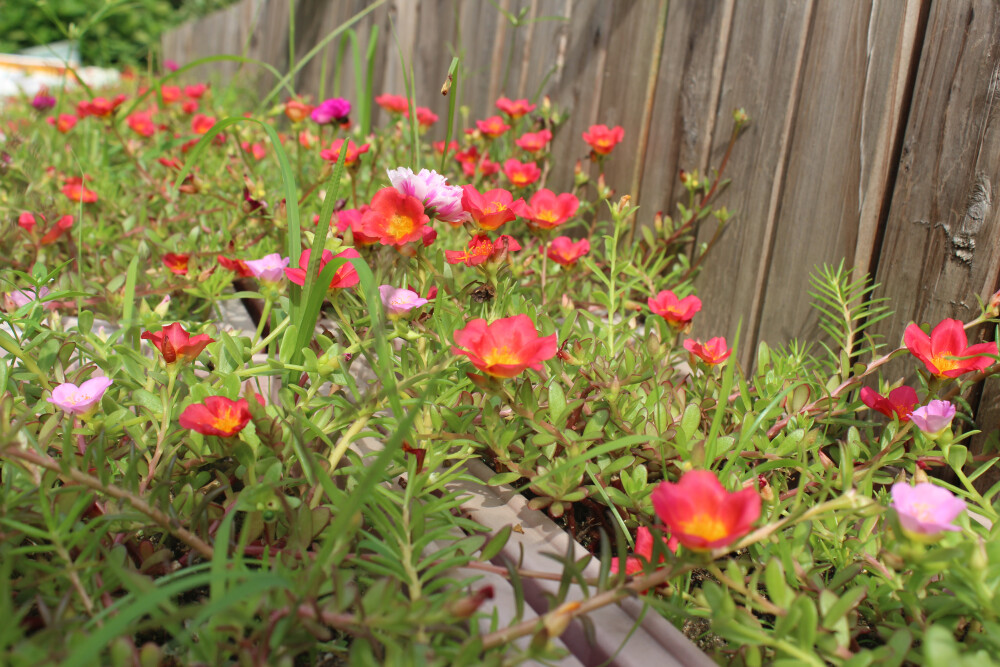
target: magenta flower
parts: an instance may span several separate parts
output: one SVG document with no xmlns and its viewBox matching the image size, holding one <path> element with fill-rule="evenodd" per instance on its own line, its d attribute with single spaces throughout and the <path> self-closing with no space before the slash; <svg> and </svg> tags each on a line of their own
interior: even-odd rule
<svg viewBox="0 0 1000 667">
<path fill-rule="evenodd" d="M 33 108 L 39 111 L 44 111 L 53 108 L 57 102 L 56 98 L 46 94 L 45 92 L 40 92 L 32 99 L 31 104 Z"/>
<path fill-rule="evenodd" d="M 910 416 L 912 422 L 923 432 L 931 438 L 938 438 L 949 428 L 956 413 L 956 407 L 949 402 L 944 400 L 932 400 L 926 405 L 914 410 Z"/>
<path fill-rule="evenodd" d="M 321 125 L 329 124 L 335 122 L 340 122 L 346 119 L 350 113 L 351 109 L 351 105 L 348 100 L 341 98 L 332 98 L 324 101 L 312 110 L 310 116 L 313 121 Z"/>
<path fill-rule="evenodd" d="M 445 177 L 432 170 L 422 169 L 417 175 L 409 168 L 402 167 L 386 171 L 393 187 L 402 194 L 415 197 L 423 203 L 427 215 L 452 224 L 459 224 L 469 219 L 468 214 L 462 209 L 462 187 L 448 185 Z"/>
<path fill-rule="evenodd" d="M 255 278 L 269 282 L 279 282 L 284 276 L 284 270 L 289 264 L 289 257 L 283 257 L 278 253 L 273 253 L 256 260 L 247 260 L 244 262 Z"/>
<path fill-rule="evenodd" d="M 934 535 L 943 531 L 958 531 L 962 529 L 951 522 L 966 508 L 965 502 L 947 490 L 928 482 L 919 483 L 913 486 L 898 481 L 891 488 L 892 502 L 890 506 L 897 512 L 901 526 L 908 532 L 920 535 Z"/>
<path fill-rule="evenodd" d="M 176 61 L 170 59 L 164 60 L 164 68 L 169 71 L 173 72 L 180 68 Z"/>
<path fill-rule="evenodd" d="M 94 409 L 112 382 L 108 377 L 96 377 L 82 383 L 79 387 L 72 383 L 64 383 L 59 385 L 52 390 L 52 396 L 46 400 L 56 406 L 71 414 L 86 414 Z"/>
<path fill-rule="evenodd" d="M 393 318 L 402 316 L 411 310 L 429 303 L 427 299 L 421 297 L 416 293 L 410 290 L 402 288 L 396 288 L 390 285 L 381 285 L 379 289 L 383 305 L 388 315 Z"/>
</svg>

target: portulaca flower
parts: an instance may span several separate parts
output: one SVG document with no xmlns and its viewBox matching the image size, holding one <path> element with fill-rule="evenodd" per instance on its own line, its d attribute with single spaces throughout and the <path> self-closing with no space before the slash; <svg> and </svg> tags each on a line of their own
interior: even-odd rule
<svg viewBox="0 0 1000 667">
<path fill-rule="evenodd" d="M 97 404 L 113 382 L 107 377 L 96 377 L 82 383 L 79 387 L 72 383 L 64 383 L 57 386 L 52 390 L 52 395 L 47 401 L 71 414 L 87 414 L 96 408 Z"/>
<path fill-rule="evenodd" d="M 425 305 L 429 301 L 412 291 L 404 288 L 399 288 L 389 285 L 381 285 L 379 288 L 381 299 L 387 313 L 390 318 L 400 317 L 415 308 Z"/>
<path fill-rule="evenodd" d="M 289 257 L 283 257 L 278 253 L 273 253 L 256 260 L 247 260 L 244 262 L 248 268 L 253 274 L 258 279 L 269 282 L 280 282 L 284 277 L 284 270 L 289 264 Z"/>
<path fill-rule="evenodd" d="M 432 170 L 422 169 L 417 175 L 409 168 L 402 167 L 386 171 L 393 187 L 402 194 L 415 197 L 423 203 L 427 215 L 452 224 L 460 224 L 468 219 L 468 214 L 462 209 L 462 187 L 448 185 L 445 177 Z"/>
<path fill-rule="evenodd" d="M 925 482 L 911 486 L 902 482 L 896 482 L 891 489 L 892 502 L 890 506 L 897 512 L 901 526 L 910 533 L 921 535 L 934 535 L 944 531 L 958 531 L 962 529 L 952 523 L 966 507 L 965 502 L 944 488 Z"/>
</svg>

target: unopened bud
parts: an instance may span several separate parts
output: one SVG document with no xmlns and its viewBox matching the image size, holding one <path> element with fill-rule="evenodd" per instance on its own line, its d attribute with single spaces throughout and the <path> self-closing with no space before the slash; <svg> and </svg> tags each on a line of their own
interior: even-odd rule
<svg viewBox="0 0 1000 667">
<path fill-rule="evenodd" d="M 748 124 L 750 119 L 745 109 L 741 108 L 736 108 L 733 113 L 733 119 L 738 131 L 747 124 Z"/>
<path fill-rule="evenodd" d="M 765 476 L 761 474 L 757 478 L 757 483 L 758 491 L 763 500 L 770 502 L 774 499 L 774 494 L 771 486 Z"/>
<path fill-rule="evenodd" d="M 997 317 L 1000 313 L 1000 291 L 998 291 L 992 295 L 989 301 L 987 313 L 992 317 Z"/>
<path fill-rule="evenodd" d="M 574 183 L 577 188 L 585 184 L 589 181 L 589 176 L 583 172 L 582 165 L 580 160 L 578 160 L 575 165 L 574 170 Z"/>
<path fill-rule="evenodd" d="M 978 542 L 973 549 L 969 563 L 971 568 L 975 571 L 982 572 L 986 570 L 989 565 L 989 559 L 985 549 L 984 543 L 982 538 L 979 538 Z"/>
<path fill-rule="evenodd" d="M 458 618 L 462 619 L 471 617 L 485 601 L 494 597 L 494 590 L 491 585 L 487 585 L 472 594 L 461 599 L 452 604 L 451 609 L 451 613 Z"/>
<path fill-rule="evenodd" d="M 926 472 L 922 467 L 918 466 L 913 476 L 915 483 L 929 483 L 929 478 Z M 905 482 L 905 472 L 903 475 L 904 479 L 898 481 Z"/>
<path fill-rule="evenodd" d="M 821 450 L 819 450 L 817 456 L 822 466 L 827 469 L 835 467 L 835 463 Z"/>
<path fill-rule="evenodd" d="M 558 637 L 565 631 L 569 624 L 573 619 L 572 613 L 580 608 L 581 604 L 577 601 L 571 601 L 563 604 L 553 612 L 546 615 L 543 623 L 546 630 L 547 634 L 550 639 Z"/>
</svg>

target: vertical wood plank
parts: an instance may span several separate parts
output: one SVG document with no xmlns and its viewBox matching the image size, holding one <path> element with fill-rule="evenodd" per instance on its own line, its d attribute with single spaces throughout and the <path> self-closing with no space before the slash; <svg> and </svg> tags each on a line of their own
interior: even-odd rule
<svg viewBox="0 0 1000 667">
<path fill-rule="evenodd" d="M 806 293 L 809 275 L 818 264 L 845 262 L 852 267 L 858 240 L 861 209 L 865 196 L 881 199 L 888 195 L 885 176 L 872 174 L 872 153 L 879 140 L 878 133 L 885 112 L 894 120 L 887 125 L 894 128 L 905 116 L 902 109 L 886 109 L 900 77 L 906 75 L 893 65 L 914 51 L 912 44 L 904 44 L 902 26 L 907 3 L 884 3 L 861 1 L 849 3 L 817 3 L 804 66 L 802 84 L 790 148 L 787 173 L 776 218 L 773 255 L 763 292 L 757 339 L 777 344 L 795 338 L 814 340 L 820 335 L 817 318 Z"/>
</svg>

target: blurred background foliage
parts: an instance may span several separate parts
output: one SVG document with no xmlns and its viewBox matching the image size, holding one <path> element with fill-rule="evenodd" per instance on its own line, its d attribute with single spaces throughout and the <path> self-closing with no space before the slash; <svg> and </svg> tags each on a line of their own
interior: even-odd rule
<svg viewBox="0 0 1000 667">
<path fill-rule="evenodd" d="M 77 42 L 82 64 L 104 66 L 130 64 L 145 64 L 159 49 L 160 34 L 174 26 L 232 4 L 236 0 L 2 0 L 0 4 L 0 53 L 15 53 L 27 48 L 64 40 Z"/>
</svg>

